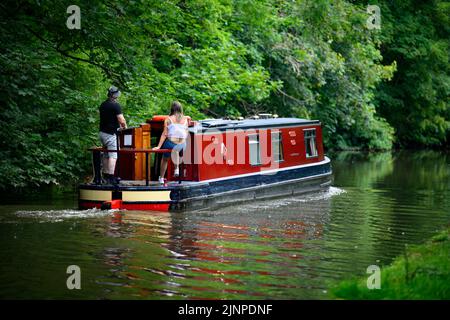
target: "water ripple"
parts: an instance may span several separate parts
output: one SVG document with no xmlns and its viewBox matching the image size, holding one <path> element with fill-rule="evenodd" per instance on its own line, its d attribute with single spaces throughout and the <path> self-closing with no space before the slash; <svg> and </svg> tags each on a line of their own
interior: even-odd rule
<svg viewBox="0 0 450 320">
<path fill-rule="evenodd" d="M 67 219 L 76 219 L 99 218 L 107 216 L 111 216 L 116 210 L 102 210 L 93 208 L 95 209 L 81 210 L 74 210 L 70 209 L 60 210 L 38 210 L 16 211 L 15 215 L 22 218 L 31 218 L 40 219 L 46 221 L 59 222 L 63 221 Z"/>
</svg>

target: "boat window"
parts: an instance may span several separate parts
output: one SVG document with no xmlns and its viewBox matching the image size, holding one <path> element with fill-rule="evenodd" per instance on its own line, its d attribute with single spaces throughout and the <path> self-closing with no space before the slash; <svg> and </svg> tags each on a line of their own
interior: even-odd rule
<svg viewBox="0 0 450 320">
<path fill-rule="evenodd" d="M 278 162 L 283 160 L 283 153 L 282 136 L 280 131 L 272 131 L 271 134 L 272 150 L 272 154 L 273 160 Z"/>
<path fill-rule="evenodd" d="M 259 135 L 257 134 L 253 134 L 248 136 L 249 150 L 249 156 L 250 164 L 253 165 L 257 165 L 261 164 L 260 150 L 259 139 Z"/>
<path fill-rule="evenodd" d="M 318 156 L 317 148 L 316 143 L 316 129 L 307 129 L 309 130 L 304 130 L 304 139 L 305 143 L 306 155 L 307 158 L 311 157 L 315 157 Z"/>
</svg>

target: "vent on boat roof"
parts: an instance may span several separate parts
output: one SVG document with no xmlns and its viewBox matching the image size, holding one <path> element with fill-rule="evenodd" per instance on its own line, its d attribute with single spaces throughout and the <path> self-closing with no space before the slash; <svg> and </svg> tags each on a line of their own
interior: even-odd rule
<svg viewBox="0 0 450 320">
<path fill-rule="evenodd" d="M 230 125 L 239 123 L 239 121 L 232 120 L 216 119 L 209 119 L 207 120 L 203 120 L 201 121 L 201 125 L 204 127 L 218 127 Z"/>
<path fill-rule="evenodd" d="M 278 118 L 278 115 L 276 114 L 264 113 L 260 113 L 260 114 L 249 117 L 249 119 L 257 120 L 258 119 L 265 119 Z"/>
</svg>

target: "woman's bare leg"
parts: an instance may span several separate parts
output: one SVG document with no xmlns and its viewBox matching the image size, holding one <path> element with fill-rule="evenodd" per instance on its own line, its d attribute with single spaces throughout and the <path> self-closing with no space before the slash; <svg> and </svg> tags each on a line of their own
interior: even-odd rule
<svg viewBox="0 0 450 320">
<path fill-rule="evenodd" d="M 168 158 L 162 157 L 160 167 L 160 177 L 163 178 L 164 178 L 167 168 L 168 162 Z"/>
<path fill-rule="evenodd" d="M 182 159 L 182 157 L 180 157 L 179 151 L 174 151 L 176 152 L 172 153 L 172 160 L 174 164 L 174 176 L 178 177 L 180 175 L 179 168 L 179 164 L 181 163 Z"/>
<path fill-rule="evenodd" d="M 180 162 L 180 158 L 179 153 L 178 151 L 172 151 L 171 158 L 176 168 L 177 167 L 178 167 Z"/>
</svg>

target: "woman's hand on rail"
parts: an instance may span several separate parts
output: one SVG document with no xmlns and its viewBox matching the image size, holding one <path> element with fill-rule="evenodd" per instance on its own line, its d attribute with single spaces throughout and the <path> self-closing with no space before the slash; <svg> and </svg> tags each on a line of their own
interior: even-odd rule
<svg viewBox="0 0 450 320">
<path fill-rule="evenodd" d="M 153 147 L 152 150 L 158 150 L 162 147 L 158 146 L 157 147 Z"/>
</svg>

